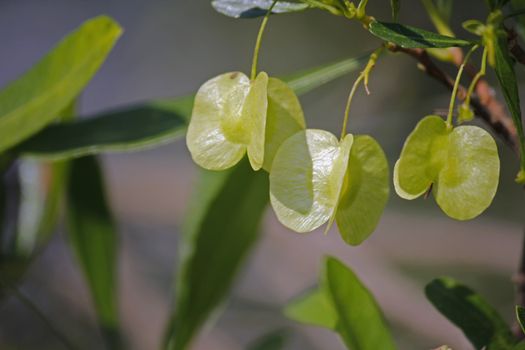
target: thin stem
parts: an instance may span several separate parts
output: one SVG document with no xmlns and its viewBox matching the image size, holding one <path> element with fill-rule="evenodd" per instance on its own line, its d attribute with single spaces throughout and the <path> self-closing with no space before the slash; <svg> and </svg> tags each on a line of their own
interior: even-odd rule
<svg viewBox="0 0 525 350">
<path fill-rule="evenodd" d="M 352 100 L 359 85 L 364 79 L 365 78 L 363 74 L 360 74 L 359 76 L 354 83 L 348 97 L 346 105 L 343 123 L 341 134 L 341 139 L 343 139 L 346 134 L 348 119 Z"/>
<path fill-rule="evenodd" d="M 452 128 L 452 119 L 455 102 L 459 85 L 464 68 L 469 59 L 471 55 L 479 46 L 480 45 L 474 45 L 468 52 L 459 68 L 453 88 L 452 92 L 449 106 L 449 110 L 446 123 L 447 123 L 447 128 L 450 129 Z"/>
<path fill-rule="evenodd" d="M 46 316 L 43 311 L 41 311 L 37 305 L 31 301 L 31 299 L 20 290 L 16 287 L 12 287 L 13 295 L 23 304 L 29 309 L 46 325 L 49 330 L 56 338 L 60 340 L 64 347 L 70 350 L 74 350 L 75 348 L 70 342 L 65 335 L 60 332 L 51 322 Z"/>
<path fill-rule="evenodd" d="M 258 34 L 255 45 L 252 64 L 251 73 L 251 80 L 254 80 L 256 78 L 259 53 L 263 35 L 270 15 L 271 14 L 274 7 L 278 1 L 279 0 L 274 0 L 262 21 Z"/>
<path fill-rule="evenodd" d="M 370 93 L 368 87 L 369 76 L 371 71 L 374 67 L 378 59 L 384 48 L 383 46 L 377 49 L 371 54 L 367 64 L 354 83 L 348 97 L 345 110 L 341 135 L 342 140 L 346 134 L 347 126 L 351 104 L 354 96 L 360 83 L 364 82 L 365 89 L 368 95 Z"/>
<path fill-rule="evenodd" d="M 476 86 L 478 82 L 486 73 L 486 64 L 487 60 L 488 52 L 487 48 L 485 46 L 483 53 L 481 64 L 481 67 L 477 74 L 476 74 L 472 80 L 470 85 L 467 91 L 467 93 L 464 104 L 465 103 L 468 107 L 470 104 L 471 96 L 473 93 Z"/>
</svg>

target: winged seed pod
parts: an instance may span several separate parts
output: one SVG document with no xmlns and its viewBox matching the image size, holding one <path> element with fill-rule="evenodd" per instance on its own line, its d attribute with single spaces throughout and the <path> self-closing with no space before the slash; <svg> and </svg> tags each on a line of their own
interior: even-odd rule
<svg viewBox="0 0 525 350">
<path fill-rule="evenodd" d="M 389 190 L 388 179 L 388 165 L 385 155 L 377 142 L 369 136 L 355 136 L 348 134 L 340 141 L 331 133 L 321 130 L 308 129 L 298 132 L 284 142 L 275 157 L 270 174 L 270 197 L 272 206 L 280 222 L 289 228 L 298 232 L 309 232 L 329 221 L 335 220 L 344 241 L 352 245 L 357 245 L 364 241 L 375 229 L 388 199 Z"/>
<path fill-rule="evenodd" d="M 304 115 L 298 99 L 290 87 L 279 79 L 271 78 L 264 72 L 259 73 L 252 81 L 242 72 L 230 72 L 215 77 L 203 84 L 196 94 L 192 115 L 189 125 L 186 139 L 187 145 L 194 161 L 202 167 L 211 170 L 223 170 L 233 166 L 247 153 L 251 165 L 254 170 L 262 168 L 269 171 L 277 149 L 286 138 L 305 128 Z"/>
</svg>

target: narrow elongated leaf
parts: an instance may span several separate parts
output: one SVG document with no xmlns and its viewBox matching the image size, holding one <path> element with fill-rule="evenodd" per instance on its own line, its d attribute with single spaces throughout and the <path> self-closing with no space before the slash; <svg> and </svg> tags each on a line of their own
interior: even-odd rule
<svg viewBox="0 0 525 350">
<path fill-rule="evenodd" d="M 167 348 L 174 350 L 186 349 L 193 337 L 209 316 L 223 300 L 230 288 L 236 273 L 248 252 L 259 236 L 259 224 L 264 209 L 268 202 L 268 177 L 264 172 L 253 172 L 246 158 L 230 170 L 219 173 L 204 171 L 196 194 L 190 207 L 188 219 L 183 229 L 183 240 L 181 252 L 181 262 L 176 288 L 175 312 L 170 323 L 166 340 Z"/>
<path fill-rule="evenodd" d="M 520 145 L 521 165 L 522 172 L 525 168 L 525 138 L 523 130 L 522 118 L 518 86 L 514 68 L 514 63 L 509 53 L 505 38 L 500 38 L 496 40 L 495 51 L 496 64 L 495 69 L 500 85 L 517 131 Z"/>
<path fill-rule="evenodd" d="M 273 1 L 274 0 L 215 0 L 211 2 L 215 10 L 227 16 L 237 18 L 253 18 L 266 15 L 267 12 Z M 287 1 L 278 1 L 271 12 L 275 14 L 282 13 L 295 12 L 302 11 L 310 7 L 309 5 L 304 3 Z"/>
<path fill-rule="evenodd" d="M 479 295 L 469 288 L 449 278 L 440 278 L 433 281 L 426 286 L 425 291 L 427 297 L 432 303 L 443 315 L 460 328 L 476 349 L 481 349 L 485 347 L 492 349 L 491 345 L 499 344 L 507 347 L 494 347 L 494 349 L 500 349 L 511 348 L 514 342 L 512 334 L 508 326 L 505 322 L 493 307 Z"/>
<path fill-rule="evenodd" d="M 525 334 L 525 308 L 521 306 L 517 305 L 519 306 L 516 306 L 516 316 L 522 330 Z"/>
<path fill-rule="evenodd" d="M 65 108 L 87 84 L 105 59 L 122 31 L 119 25 L 107 16 L 99 16 L 86 22 L 75 31 L 62 40 L 50 53 L 20 78 L 13 82 L 0 92 L 0 151 L 7 149 L 37 132 L 57 117 L 59 112 Z"/>
<path fill-rule="evenodd" d="M 68 186 L 67 203 L 68 238 L 84 273 L 96 308 L 101 328 L 112 348 L 116 348 L 119 342 L 118 331 L 118 310 L 116 298 L 116 280 L 118 240 L 110 208 L 107 203 L 101 171 L 98 161 L 95 157 L 90 156 L 76 159 L 71 162 L 70 180 Z"/>
<path fill-rule="evenodd" d="M 281 350 L 285 348 L 285 344 L 288 336 L 287 332 L 283 330 L 279 330 L 270 333 L 257 340 L 252 344 L 248 345 L 248 350 Z"/>
<path fill-rule="evenodd" d="M 73 158 L 93 154 L 108 152 L 128 152 L 153 147 L 173 141 L 184 134 L 193 108 L 193 95 L 184 98 L 155 100 L 150 102 L 113 111 L 105 112 L 89 118 L 74 121 L 70 123 L 50 126 L 31 138 L 17 146 L 16 151 L 23 156 L 33 157 L 42 160 L 56 160 Z M 299 95 L 304 94 L 347 74 L 354 71 L 367 61 L 368 57 L 363 56 L 358 58 L 345 59 L 294 74 L 285 79 L 289 86 Z"/>
<path fill-rule="evenodd" d="M 74 122 L 50 126 L 35 136 L 20 144 L 15 150 L 22 155 L 43 160 L 58 160 L 105 152 L 126 152 L 158 146 L 172 141 L 185 133 L 188 116 L 181 113 L 181 107 L 188 103 L 188 98 L 183 98 L 174 103 L 162 101 L 156 101 L 136 107 L 127 108 L 92 118 L 80 120 Z"/>
<path fill-rule="evenodd" d="M 384 319 L 382 313 L 373 296 L 352 271 L 338 260 L 332 257 L 328 257 L 325 262 L 324 281 L 324 285 L 331 298 L 334 307 L 337 313 L 339 322 L 338 323 L 337 329 L 341 337 L 348 348 L 354 350 L 375 350 L 380 349 L 384 350 L 395 349 L 395 345 L 392 337 Z"/>
<path fill-rule="evenodd" d="M 390 23 L 375 21 L 370 24 L 369 31 L 374 35 L 385 41 L 391 42 L 405 48 L 442 48 L 460 46 L 466 46 L 473 45 L 472 42 L 447 36 L 417 28 L 396 23 Z"/>
<path fill-rule="evenodd" d="M 335 331 L 337 329 L 338 319 L 337 311 L 336 311 L 328 294 L 322 289 L 317 288 L 304 294 L 304 295 L 296 298 L 286 306 L 284 312 L 287 317 L 297 322 L 301 323 L 330 329 Z"/>
<path fill-rule="evenodd" d="M 392 15 L 392 19 L 395 21 L 397 21 L 398 16 L 400 9 L 400 0 L 390 0 Z"/>
</svg>

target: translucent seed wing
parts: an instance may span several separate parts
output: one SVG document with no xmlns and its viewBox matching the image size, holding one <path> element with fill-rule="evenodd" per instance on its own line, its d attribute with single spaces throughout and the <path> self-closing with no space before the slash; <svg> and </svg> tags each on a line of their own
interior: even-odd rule
<svg viewBox="0 0 525 350">
<path fill-rule="evenodd" d="M 248 157 L 251 165 L 254 170 L 258 170 L 262 167 L 264 159 L 266 121 L 268 101 L 267 93 L 268 85 L 268 75 L 262 71 L 251 84 L 251 88 L 244 105 L 242 119 L 245 124 L 245 126 L 250 135 L 250 140 L 247 147 Z"/>
<path fill-rule="evenodd" d="M 287 84 L 280 80 L 275 78 L 270 78 L 268 82 L 268 106 L 266 124 L 266 136 L 263 168 L 270 172 L 272 163 L 276 153 L 283 142 L 289 137 L 299 131 L 305 129 L 304 115 L 299 100 L 293 91 Z"/>
<path fill-rule="evenodd" d="M 436 200 L 441 209 L 450 217 L 460 220 L 469 220 L 481 214 L 491 203 L 497 190 L 499 180 L 500 162 L 496 143 L 490 134 L 483 129 L 475 126 L 461 126 L 454 129 L 450 135 L 447 161 L 440 172 L 435 192 Z"/>
<path fill-rule="evenodd" d="M 407 199 L 414 199 L 426 192 L 435 179 L 444 161 L 446 153 L 447 131 L 445 122 L 440 116 L 427 116 L 420 121 L 412 133 L 410 134 L 405 143 L 398 162 L 395 177 L 397 184 L 396 189 L 402 190 L 397 194 Z"/>
<path fill-rule="evenodd" d="M 408 200 L 412 200 L 417 198 L 427 191 L 426 190 L 420 193 L 416 193 L 415 195 L 410 194 L 406 192 L 400 187 L 399 182 L 399 176 L 398 172 L 399 160 L 397 160 L 394 167 L 393 180 L 395 190 L 398 195 L 399 196 L 404 199 Z"/>
<path fill-rule="evenodd" d="M 364 135 L 354 137 L 354 143 L 350 152 L 350 159 L 340 200 L 336 210 L 336 221 L 341 235 L 344 241 L 352 245 L 357 245 L 363 242 L 376 228 L 388 200 L 389 192 L 389 172 L 387 159 L 381 147 L 372 137 Z"/>
<path fill-rule="evenodd" d="M 195 162 L 202 167 L 211 170 L 222 170 L 233 166 L 242 158 L 246 151 L 246 145 L 242 143 L 243 130 L 235 130 L 241 127 L 240 123 L 242 107 L 250 89 L 250 82 L 247 76 L 239 72 L 233 72 L 220 75 L 204 83 L 198 91 L 196 95 L 191 119 L 188 128 L 186 139 L 187 146 Z"/>
<path fill-rule="evenodd" d="M 329 219 L 335 208 L 339 193 L 334 193 L 333 172 L 335 161 L 340 155 L 340 149 L 338 140 L 333 134 L 322 130 L 305 130 L 297 133 L 286 140 L 277 152 L 272 165 L 272 170 L 270 174 L 270 197 L 273 208 L 280 222 L 289 228 L 299 232 L 309 232 L 322 225 Z"/>
<path fill-rule="evenodd" d="M 339 156 L 335 160 L 334 164 L 330 184 L 331 182 L 331 192 L 337 194 L 337 200 L 335 208 L 337 208 L 338 204 L 342 197 L 342 192 L 346 174 L 348 170 L 350 158 L 351 151 L 353 144 L 354 140 L 354 136 L 351 134 L 347 134 L 340 143 L 340 149 Z M 325 234 L 329 231 L 335 220 L 336 216 L 337 210 L 334 210 L 325 229 Z"/>
</svg>

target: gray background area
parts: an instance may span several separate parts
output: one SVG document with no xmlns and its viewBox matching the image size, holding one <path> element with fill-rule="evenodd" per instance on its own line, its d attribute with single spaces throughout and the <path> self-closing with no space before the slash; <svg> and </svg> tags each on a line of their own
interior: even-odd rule
<svg viewBox="0 0 525 350">
<path fill-rule="evenodd" d="M 432 199 L 407 202 L 392 196 L 380 226 L 370 239 L 359 247 L 346 247 L 334 229 L 325 237 L 321 230 L 305 235 L 290 232 L 280 225 L 270 210 L 266 213 L 263 237 L 241 272 L 224 313 L 197 341 L 194 348 L 201 350 L 236 350 L 270 330 L 286 327 L 292 333 L 287 349 L 343 349 L 336 335 L 328 331 L 295 325 L 282 317 L 281 308 L 285 302 L 315 283 L 322 255 L 334 254 L 350 264 L 375 294 L 394 330 L 401 349 L 429 349 L 447 343 L 456 350 L 471 349 L 461 333 L 440 316 L 424 298 L 423 287 L 434 277 L 447 274 L 478 288 L 510 321 L 513 315 L 513 288 L 510 277 L 517 266 L 523 220 L 523 192 L 512 181 L 518 165 L 516 159 L 499 143 L 503 169 L 500 188 L 493 205 L 480 217 L 464 224 L 444 217 Z M 103 13 L 113 16 L 125 29 L 125 34 L 83 95 L 81 101 L 82 116 L 88 117 L 100 111 L 159 97 L 180 96 L 193 92 L 206 80 L 225 71 L 238 70 L 248 71 L 259 21 L 234 20 L 215 13 L 207 0 L 0 0 L 0 87 L 15 78 L 35 62 L 66 33 L 88 18 Z M 111 201 L 119 224 L 122 244 L 119 287 L 124 332 L 130 349 L 157 349 L 168 316 L 178 237 L 197 169 L 190 159 L 183 140 L 160 148 L 135 154 L 113 155 L 103 157 Z M 371 79 L 371 96 L 359 92 L 353 104 L 349 126 L 353 133 L 369 133 L 380 141 L 393 164 L 406 136 L 420 118 L 448 105 L 448 94 L 440 85 L 424 76 L 409 57 L 389 54 L 382 57 Z M 263 45 L 260 67 L 277 76 L 362 53 L 376 47 L 380 43 L 355 24 L 319 11 L 272 17 Z M 101 348 L 86 287 L 60 232 L 49 247 L 36 261 L 22 287 L 48 314 L 53 321 L 84 349 Z M 0 306 L 0 349 L 59 349 L 60 345 L 40 321 L 13 298 Z M 301 97 L 309 126 L 339 132 L 346 97 L 355 75 L 350 75 Z M 402 20 L 406 23 L 431 29 L 419 1 L 403 1 Z M 484 19 L 486 9 L 464 10 L 483 1 L 456 1 L 455 25 L 468 18 Z M 390 18 L 389 0 L 370 0 L 369 12 L 380 18 Z"/>
</svg>

